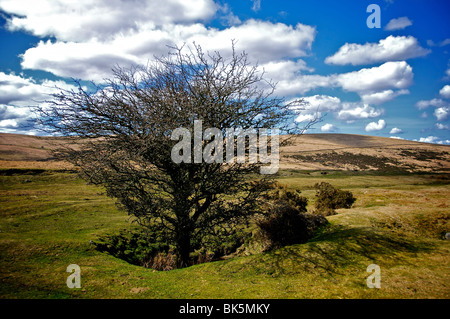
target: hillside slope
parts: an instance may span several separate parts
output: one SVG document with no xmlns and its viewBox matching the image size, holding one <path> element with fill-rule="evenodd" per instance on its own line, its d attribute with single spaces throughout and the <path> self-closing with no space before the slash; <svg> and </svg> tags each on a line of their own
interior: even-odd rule
<svg viewBox="0 0 450 319">
<path fill-rule="evenodd" d="M 424 143 L 380 137 L 346 134 L 306 134 L 299 136 L 293 136 L 288 146 L 283 146 L 280 150 L 280 169 L 322 170 L 367 170 L 390 171 L 429 172 L 450 172 L 450 146 Z M 51 149 L 68 141 L 61 138 L 49 137 L 42 137 L 14 134 L 0 133 L 0 168 L 32 168 L 55 169 L 71 168 L 68 164 L 56 161 L 52 156 Z"/>
<path fill-rule="evenodd" d="M 280 151 L 281 156 L 280 163 L 282 168 L 321 170 L 362 170 L 422 172 L 450 172 L 450 146 L 425 143 L 374 136 L 343 134 L 308 134 L 292 138 L 291 145 L 283 147 Z"/>
</svg>

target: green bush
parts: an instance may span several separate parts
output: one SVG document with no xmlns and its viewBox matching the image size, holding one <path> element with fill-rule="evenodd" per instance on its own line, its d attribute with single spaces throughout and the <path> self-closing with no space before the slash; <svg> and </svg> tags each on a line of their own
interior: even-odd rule
<svg viewBox="0 0 450 319">
<path fill-rule="evenodd" d="M 307 211 L 306 207 L 308 202 L 307 198 L 300 195 L 302 193 L 297 190 L 288 190 L 286 185 L 281 184 L 275 181 L 271 186 L 268 192 L 263 196 L 266 201 L 266 205 L 264 205 L 266 209 L 271 206 L 275 204 L 285 204 L 290 206 L 296 209 L 300 212 L 303 213 Z"/>
<path fill-rule="evenodd" d="M 300 195 L 300 191 L 296 190 L 288 190 L 286 186 L 278 183 L 273 183 L 271 190 L 265 194 L 266 203 L 263 208 L 264 212 L 262 217 L 256 223 L 263 239 L 267 242 L 267 248 L 270 249 L 287 245 L 302 243 L 310 239 L 318 228 L 327 223 L 327 220 L 322 216 L 316 216 L 309 214 L 305 214 L 307 210 L 307 198 Z"/>
<path fill-rule="evenodd" d="M 93 244 L 97 251 L 106 252 L 115 257 L 124 260 L 129 263 L 158 270 L 171 270 L 176 268 L 175 250 L 173 245 L 166 243 L 161 234 L 152 233 L 144 228 L 140 229 L 128 230 L 122 230 L 118 233 L 105 235 L 98 238 Z M 193 250 L 190 255 L 190 264 L 197 264 L 211 261 L 232 253 L 238 248 L 243 245 L 245 241 L 251 234 L 242 230 L 238 230 L 231 233 L 227 237 L 203 236 L 197 239 L 193 238 L 191 245 Z"/>
<path fill-rule="evenodd" d="M 93 244 L 98 251 L 106 252 L 117 258 L 124 260 L 132 264 L 160 270 L 169 270 L 174 268 L 175 264 L 173 249 L 173 247 L 163 242 L 159 241 L 157 236 L 142 229 L 136 230 L 122 230 L 117 234 L 111 234 L 99 237 Z"/>
<path fill-rule="evenodd" d="M 335 209 L 344 208 L 351 208 L 356 199 L 351 192 L 347 191 L 340 190 L 336 188 L 330 184 L 325 182 L 315 184 L 316 193 L 316 197 L 315 208 L 314 213 L 320 215 L 327 216 L 336 214 Z"/>
<path fill-rule="evenodd" d="M 232 229 L 216 229 L 216 234 L 214 235 L 209 234 L 198 238 L 194 238 L 191 246 L 195 250 L 191 255 L 192 263 L 195 264 L 215 260 L 227 255 L 234 253 L 240 247 L 250 238 L 251 234 L 250 230 L 242 228 Z"/>
<path fill-rule="evenodd" d="M 258 220 L 257 224 L 263 236 L 268 242 L 268 249 L 294 244 L 303 243 L 312 238 L 317 229 L 328 223 L 328 222 L 324 216 L 307 214 L 302 213 L 294 207 L 286 203 L 282 203 L 274 206 L 268 213 L 266 217 Z"/>
</svg>

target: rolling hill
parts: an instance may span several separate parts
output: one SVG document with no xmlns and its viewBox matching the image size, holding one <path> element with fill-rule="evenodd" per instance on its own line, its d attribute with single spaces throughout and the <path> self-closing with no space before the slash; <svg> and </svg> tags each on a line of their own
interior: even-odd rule
<svg viewBox="0 0 450 319">
<path fill-rule="evenodd" d="M 384 172 L 419 172 L 448 173 L 450 169 L 450 146 L 424 143 L 390 138 L 360 135 L 344 134 L 307 134 L 299 136 L 293 136 L 289 144 L 280 148 L 280 169 L 316 170 L 342 170 L 365 171 L 370 170 Z M 0 168 L 54 169 L 66 169 L 71 168 L 69 164 L 56 161 L 52 156 L 51 149 L 68 142 L 65 138 L 51 137 L 43 137 L 4 133 L 0 133 Z"/>
</svg>

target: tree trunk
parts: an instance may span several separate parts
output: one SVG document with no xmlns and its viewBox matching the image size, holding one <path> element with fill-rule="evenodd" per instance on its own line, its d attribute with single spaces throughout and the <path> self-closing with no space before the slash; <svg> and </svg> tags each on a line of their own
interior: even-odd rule
<svg viewBox="0 0 450 319">
<path fill-rule="evenodd" d="M 190 243 L 190 231 L 189 227 L 180 227 L 180 228 L 177 233 L 176 245 L 177 247 L 177 268 L 182 268 L 186 267 L 190 265 L 190 258 L 189 258 L 191 246 Z"/>
</svg>

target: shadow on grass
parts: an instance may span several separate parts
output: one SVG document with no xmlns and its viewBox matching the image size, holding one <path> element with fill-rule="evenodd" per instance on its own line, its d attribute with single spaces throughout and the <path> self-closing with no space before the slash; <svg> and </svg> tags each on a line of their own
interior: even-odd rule
<svg viewBox="0 0 450 319">
<path fill-rule="evenodd" d="M 413 240 L 393 233 L 386 233 L 378 232 L 372 228 L 348 228 L 341 226 L 328 226 L 317 236 L 313 240 L 306 243 L 284 247 L 258 255 L 253 256 L 237 271 L 247 271 L 274 276 L 295 274 L 305 272 L 320 273 L 331 276 L 344 273 L 347 267 L 366 267 L 370 264 L 384 261 L 382 263 L 400 261 L 404 264 L 408 263 L 409 257 L 414 257 L 417 253 L 430 251 L 435 247 L 432 243 L 417 239 Z"/>
</svg>

